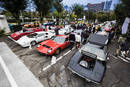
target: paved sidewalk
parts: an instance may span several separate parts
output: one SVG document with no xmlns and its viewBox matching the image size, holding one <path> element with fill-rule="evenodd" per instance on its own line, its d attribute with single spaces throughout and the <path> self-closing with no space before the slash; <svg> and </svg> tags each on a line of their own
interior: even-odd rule
<svg viewBox="0 0 130 87">
<path fill-rule="evenodd" d="M 3 75 L 1 76 L 0 77 L 0 87 L 44 87 L 40 82 L 32 73 L 32 72 L 27 69 L 27 68 L 22 62 L 9 48 L 4 42 L 0 42 L 0 68 L 1 70 L 0 75 Z M 8 84 L 3 84 L 3 83 L 7 83 Z"/>
</svg>

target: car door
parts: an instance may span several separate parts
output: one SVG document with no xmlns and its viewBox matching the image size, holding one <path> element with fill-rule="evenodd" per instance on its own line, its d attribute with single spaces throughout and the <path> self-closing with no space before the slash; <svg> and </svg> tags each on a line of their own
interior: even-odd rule
<svg viewBox="0 0 130 87">
<path fill-rule="evenodd" d="M 63 49 L 67 47 L 68 47 L 69 43 L 69 38 L 67 38 L 69 37 L 65 38 L 65 41 L 62 46 Z"/>
<path fill-rule="evenodd" d="M 39 42 L 46 40 L 45 39 L 45 34 L 43 33 L 39 34 L 36 36 L 36 41 Z"/>
</svg>

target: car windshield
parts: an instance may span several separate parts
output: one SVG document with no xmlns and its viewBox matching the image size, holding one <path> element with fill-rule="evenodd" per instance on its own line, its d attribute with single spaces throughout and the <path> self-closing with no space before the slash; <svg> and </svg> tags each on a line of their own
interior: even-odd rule
<svg viewBox="0 0 130 87">
<path fill-rule="evenodd" d="M 20 30 L 19 33 L 23 33 L 23 30 Z"/>
<path fill-rule="evenodd" d="M 32 38 L 36 36 L 38 34 L 35 33 L 27 35 L 27 37 Z"/>
<path fill-rule="evenodd" d="M 64 43 L 65 42 L 65 38 L 64 37 L 60 37 L 56 36 L 57 37 L 52 38 L 53 41 L 59 43 Z"/>
<path fill-rule="evenodd" d="M 28 31 L 24 31 L 27 32 L 33 32 L 33 30 L 26 30 Z"/>
</svg>

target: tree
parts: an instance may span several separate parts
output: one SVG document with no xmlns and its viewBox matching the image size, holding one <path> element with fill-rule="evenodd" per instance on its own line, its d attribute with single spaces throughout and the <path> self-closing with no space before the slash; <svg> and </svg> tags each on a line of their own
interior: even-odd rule
<svg viewBox="0 0 130 87">
<path fill-rule="evenodd" d="M 82 18 L 83 16 L 84 9 L 83 11 L 83 6 L 78 4 L 75 4 L 71 7 L 73 7 L 73 11 L 77 16 L 78 18 Z"/>
<path fill-rule="evenodd" d="M 59 13 L 63 12 L 63 8 L 61 2 L 63 1 L 61 0 L 54 0 L 53 4 L 58 13 L 58 16 L 56 17 L 57 21 L 57 25 L 59 25 L 59 17 L 62 15 Z"/>
<path fill-rule="evenodd" d="M 116 19 L 119 24 L 122 24 L 124 21 L 126 17 L 130 17 L 130 5 L 129 0 L 121 0 L 121 3 L 117 5 L 115 9 Z"/>
<path fill-rule="evenodd" d="M 94 12 L 85 12 L 85 13 L 87 20 L 91 21 L 89 20 L 94 21 L 95 21 L 96 17 L 96 13 Z"/>
<path fill-rule="evenodd" d="M 63 11 L 63 7 L 61 3 L 63 1 L 61 0 L 54 0 L 53 4 L 58 13 L 61 13 Z"/>
<path fill-rule="evenodd" d="M 20 19 L 19 18 L 22 11 L 26 9 L 28 0 L 0 0 L 1 4 L 1 8 L 2 7 L 6 10 L 10 12 L 17 21 L 19 25 L 20 23 Z"/>
<path fill-rule="evenodd" d="M 41 24 L 43 20 L 43 19 L 49 12 L 52 6 L 52 2 L 54 1 L 50 0 L 33 0 L 36 6 L 36 9 L 39 13 Z"/>
</svg>

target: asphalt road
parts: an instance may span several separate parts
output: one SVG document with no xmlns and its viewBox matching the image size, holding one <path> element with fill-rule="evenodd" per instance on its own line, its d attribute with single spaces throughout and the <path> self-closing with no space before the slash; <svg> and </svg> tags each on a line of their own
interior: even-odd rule
<svg viewBox="0 0 130 87">
<path fill-rule="evenodd" d="M 129 84 L 130 80 L 130 61 L 129 59 L 125 59 L 128 61 L 124 61 L 124 58 L 120 57 L 116 57 L 114 56 L 116 48 L 118 47 L 118 45 L 114 39 L 110 45 L 108 45 L 109 51 L 109 59 L 107 63 L 107 67 L 103 80 L 100 84 L 89 83 L 87 82 L 82 78 L 74 74 L 69 70 L 68 70 L 67 66 L 71 58 L 77 50 L 75 49 L 69 52 L 69 48 L 68 48 L 64 50 L 58 55 L 56 57 L 58 60 L 60 57 L 60 61 L 59 59 L 56 64 L 51 65 L 50 66 L 52 57 L 39 54 L 36 50 L 36 46 L 32 47 L 32 49 L 26 48 L 22 48 L 22 47 L 18 45 L 7 37 L 0 37 L 0 42 L 2 41 L 8 44 L 8 45 L 11 49 L 24 63 L 28 68 L 28 69 L 32 71 L 35 76 L 41 81 L 41 83 L 45 85 L 45 87 L 129 87 L 130 83 Z M 67 53 L 66 55 L 64 54 Z M 66 56 L 63 56 L 64 55 Z M 50 68 L 47 68 L 48 67 Z M 46 68 L 48 69 L 45 69 Z M 46 70 L 43 70 L 44 69 Z"/>
</svg>

